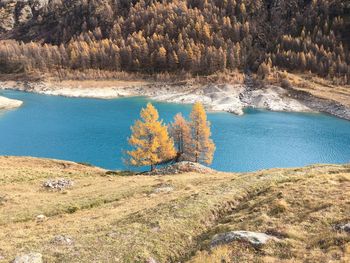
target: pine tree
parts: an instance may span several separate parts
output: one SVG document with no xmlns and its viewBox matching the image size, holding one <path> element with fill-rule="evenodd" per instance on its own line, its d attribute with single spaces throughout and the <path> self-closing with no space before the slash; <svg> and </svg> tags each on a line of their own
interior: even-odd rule
<svg viewBox="0 0 350 263">
<path fill-rule="evenodd" d="M 169 130 L 171 135 L 173 139 L 178 152 L 177 157 L 177 161 L 180 160 L 190 160 L 190 155 L 191 147 L 190 149 L 191 141 L 191 131 L 189 123 L 185 120 L 181 113 L 179 113 L 174 117 L 174 121 L 171 125 Z"/>
<path fill-rule="evenodd" d="M 211 138 L 210 124 L 207 120 L 206 112 L 203 105 L 199 102 L 194 104 L 190 117 L 191 121 L 190 125 L 191 129 L 191 134 L 192 138 L 191 143 L 191 158 L 194 162 L 203 163 L 210 165 L 212 163 L 213 157 L 215 150 L 215 145 Z"/>
<path fill-rule="evenodd" d="M 141 120 L 136 121 L 133 127 L 131 127 L 132 134 L 129 139 L 129 143 L 134 149 L 126 153 L 130 156 L 128 163 L 134 166 L 151 166 L 151 172 L 155 169 L 156 165 L 162 162 L 173 159 L 175 157 L 176 153 L 174 146 L 173 140 L 169 138 L 167 128 L 159 118 L 158 112 L 154 106 L 150 103 L 148 103 L 146 108 L 141 110 Z"/>
</svg>

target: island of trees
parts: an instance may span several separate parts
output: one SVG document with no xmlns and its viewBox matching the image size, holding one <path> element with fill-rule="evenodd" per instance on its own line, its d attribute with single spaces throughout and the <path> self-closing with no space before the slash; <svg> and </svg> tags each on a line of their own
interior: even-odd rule
<svg viewBox="0 0 350 263">
<path fill-rule="evenodd" d="M 129 139 L 129 144 L 134 148 L 126 153 L 129 155 L 126 163 L 136 166 L 150 166 L 152 171 L 160 164 L 164 164 L 181 161 L 188 161 L 210 165 L 212 162 L 215 149 L 215 145 L 211 138 L 210 124 L 207 118 L 205 110 L 202 104 L 198 102 L 194 104 L 190 117 L 190 121 L 187 121 L 180 113 L 175 116 L 173 121 L 168 127 L 159 119 L 159 114 L 155 107 L 149 102 L 146 108 L 142 109 L 140 115 L 141 119 L 136 121 L 131 128 L 132 133 Z"/>
<path fill-rule="evenodd" d="M 226 70 L 233 70 L 259 72 L 263 74 L 273 67 L 294 72 L 309 72 L 334 81 L 340 84 L 350 83 L 349 26 L 350 6 L 349 1 L 311 0 L 253 0 L 97 0 L 51 0 L 42 5 L 36 5 L 36 1 L 14 1 L 0 2 L 0 13 L 4 19 L 0 26 L 0 72 L 5 73 L 32 72 L 56 72 L 62 70 L 84 70 L 88 69 L 114 71 L 138 72 L 150 74 L 158 72 L 180 72 L 185 71 L 195 75 L 205 75 Z"/>
</svg>

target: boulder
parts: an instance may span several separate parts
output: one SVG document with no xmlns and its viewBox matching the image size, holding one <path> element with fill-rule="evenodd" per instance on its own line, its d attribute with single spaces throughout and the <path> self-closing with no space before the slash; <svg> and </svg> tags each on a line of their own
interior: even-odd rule
<svg viewBox="0 0 350 263">
<path fill-rule="evenodd" d="M 48 218 L 44 215 L 42 214 L 37 216 L 36 217 L 36 221 L 39 222 L 43 222 Z"/>
<path fill-rule="evenodd" d="M 16 257 L 12 262 L 15 263 L 41 263 L 43 262 L 42 258 L 42 254 L 33 252 L 32 252 L 28 254 L 23 254 Z"/>
<path fill-rule="evenodd" d="M 58 235 L 54 237 L 51 241 L 52 244 L 57 245 L 62 245 L 69 246 L 74 244 L 74 239 L 73 241 L 72 237 L 64 235 Z"/>
<path fill-rule="evenodd" d="M 174 191 L 174 187 L 173 187 L 170 185 L 160 185 L 159 187 L 155 188 L 153 192 L 156 193 L 168 193 Z"/>
<path fill-rule="evenodd" d="M 335 229 L 339 231 L 343 231 L 349 233 L 350 233 L 350 221 L 349 223 L 345 223 L 336 225 Z"/>
<path fill-rule="evenodd" d="M 146 262 L 147 263 L 157 263 L 157 262 L 153 257 L 149 257 Z"/>
<path fill-rule="evenodd" d="M 176 163 L 166 166 L 160 168 L 146 174 L 153 175 L 169 175 L 187 173 L 192 172 L 204 174 L 209 173 L 214 173 L 216 172 L 212 169 L 198 163 L 188 162 L 189 161 L 184 161 L 182 162 Z"/>
<path fill-rule="evenodd" d="M 53 190 L 62 190 L 66 188 L 68 188 L 74 185 L 74 182 L 68 179 L 64 179 L 65 178 L 61 179 L 53 180 L 51 179 L 43 183 L 43 186 L 46 188 Z"/>
<path fill-rule="evenodd" d="M 278 240 L 276 237 L 268 235 L 264 233 L 245 231 L 232 231 L 230 232 L 218 234 L 214 236 L 211 242 L 211 247 L 215 247 L 216 246 L 230 243 L 234 241 L 242 241 L 247 242 L 254 246 L 258 247 L 263 245 L 267 243 L 270 240 Z"/>
</svg>

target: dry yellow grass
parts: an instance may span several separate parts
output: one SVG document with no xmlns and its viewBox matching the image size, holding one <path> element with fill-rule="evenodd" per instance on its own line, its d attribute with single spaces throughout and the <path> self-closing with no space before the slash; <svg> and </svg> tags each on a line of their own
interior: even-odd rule
<svg viewBox="0 0 350 263">
<path fill-rule="evenodd" d="M 32 251 L 42 253 L 45 262 L 144 262 L 151 257 L 160 262 L 183 262 L 189 260 L 193 262 L 299 262 L 304 261 L 315 262 L 344 261 L 349 254 L 350 235 L 334 231 L 333 225 L 350 219 L 350 165 L 332 165 L 314 166 L 297 169 L 276 169 L 246 174 L 217 173 L 204 175 L 191 173 L 171 176 L 126 176 L 122 173 L 107 175 L 106 170 L 68 162 L 15 157 L 0 157 L 0 255 L 5 263 L 11 260 L 19 253 Z M 211 251 L 208 245 L 212 236 L 216 233 L 228 230 L 245 230 L 266 232 L 281 237 L 281 242 L 270 244 L 261 250 L 257 250 L 245 244 L 230 244 Z M 75 184 L 72 188 L 60 192 L 43 190 L 42 183 L 48 178 L 68 178 L 74 180 Z M 67 235 L 73 238 L 74 244 L 69 246 L 53 244 L 51 241 L 55 235 Z M 161 186 L 172 186 L 174 190 L 169 192 L 154 191 Z M 39 213 L 48 216 L 44 222 L 37 222 L 36 217 Z"/>
</svg>

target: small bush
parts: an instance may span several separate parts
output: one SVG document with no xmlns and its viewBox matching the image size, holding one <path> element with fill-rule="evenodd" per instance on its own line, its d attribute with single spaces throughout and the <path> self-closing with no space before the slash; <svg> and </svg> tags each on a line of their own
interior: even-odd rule
<svg viewBox="0 0 350 263">
<path fill-rule="evenodd" d="M 271 209 L 270 212 L 271 215 L 276 215 L 286 212 L 288 209 L 288 205 L 286 201 L 282 199 L 277 201 L 273 204 Z"/>
<path fill-rule="evenodd" d="M 74 213 L 79 210 L 79 207 L 75 205 L 71 206 L 70 205 L 67 209 L 68 213 L 72 214 L 73 213 Z"/>
<path fill-rule="evenodd" d="M 285 80 L 284 78 L 281 82 L 281 87 L 285 89 L 291 89 L 292 87 L 292 85 L 289 80 L 285 78 Z"/>
</svg>

